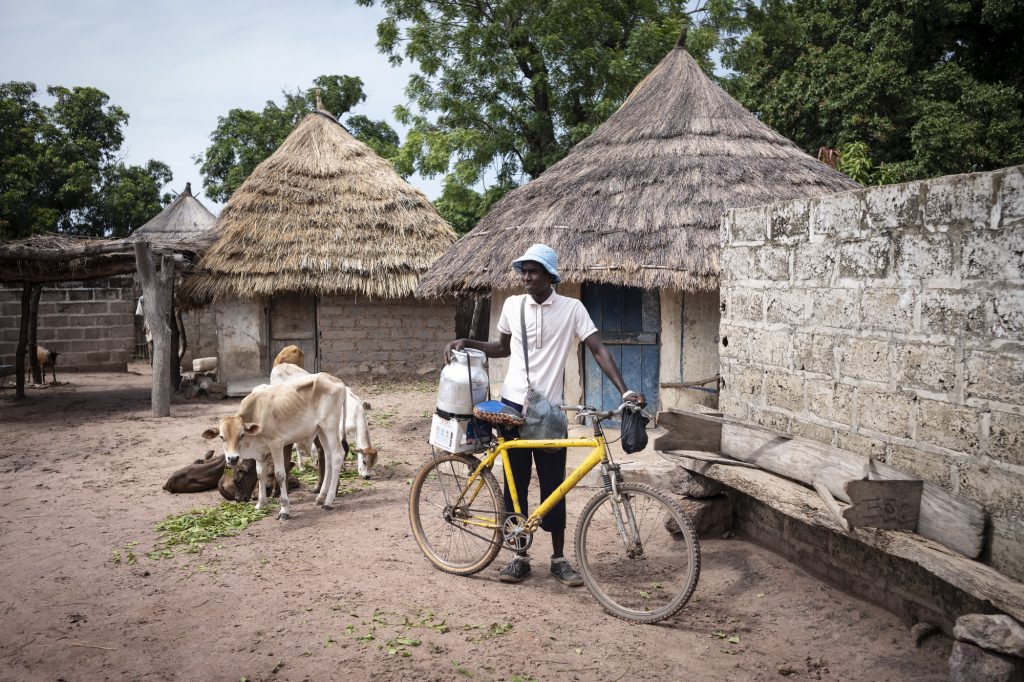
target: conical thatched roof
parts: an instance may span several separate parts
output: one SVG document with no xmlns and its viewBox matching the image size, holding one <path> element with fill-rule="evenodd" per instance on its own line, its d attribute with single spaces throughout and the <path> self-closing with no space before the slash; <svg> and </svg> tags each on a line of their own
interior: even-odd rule
<svg viewBox="0 0 1024 682">
<path fill-rule="evenodd" d="M 234 193 L 218 219 L 219 238 L 199 262 L 200 273 L 186 282 L 189 298 L 206 299 L 262 296 L 285 292 L 306 292 L 316 294 L 354 293 L 395 298 L 413 294 L 421 275 L 455 240 L 456 234 L 439 215 L 426 196 L 403 180 L 389 163 L 353 137 L 329 113 L 317 111 L 307 116 L 270 157 L 263 161 Z"/>
<path fill-rule="evenodd" d="M 760 121 L 709 79 L 683 47 L 683 39 L 633 91 L 616 113 L 539 177 L 508 194 L 430 270 L 421 282 L 420 293 L 435 295 L 461 290 L 518 286 L 509 263 L 534 242 L 547 243 L 558 252 L 563 280 L 709 291 L 719 285 L 719 219 L 725 210 L 856 188 L 858 184 L 810 156 Z"/>
<path fill-rule="evenodd" d="M 132 233 L 128 240 L 135 241 L 144 240 L 161 243 L 187 245 L 201 251 L 211 245 L 215 239 L 218 232 L 214 229 L 216 218 L 207 208 L 192 195 L 190 183 L 186 183 L 186 187 L 173 201 L 154 217 Z"/>
</svg>

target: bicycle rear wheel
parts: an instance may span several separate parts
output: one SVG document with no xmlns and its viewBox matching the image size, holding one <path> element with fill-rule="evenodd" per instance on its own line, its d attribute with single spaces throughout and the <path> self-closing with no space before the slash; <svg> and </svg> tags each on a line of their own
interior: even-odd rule
<svg viewBox="0 0 1024 682">
<path fill-rule="evenodd" d="M 700 569 L 699 547 L 692 523 L 676 502 L 664 492 L 645 484 L 624 483 L 619 486 L 620 500 L 609 491 L 601 491 L 588 502 L 581 515 L 576 532 L 576 550 L 578 563 L 586 586 L 608 612 L 622 619 L 644 623 L 658 622 L 675 614 L 684 606 L 696 588 Z"/>
<path fill-rule="evenodd" d="M 434 457 L 421 468 L 412 483 L 409 501 L 409 515 L 416 542 L 429 560 L 440 570 L 460 575 L 471 575 L 480 571 L 491 563 L 500 550 L 502 541 L 501 524 L 503 513 L 503 501 L 493 474 L 487 470 L 474 482 L 458 506 L 454 506 L 466 487 L 467 480 L 479 463 L 476 459 L 466 455 L 445 453 Z"/>
</svg>

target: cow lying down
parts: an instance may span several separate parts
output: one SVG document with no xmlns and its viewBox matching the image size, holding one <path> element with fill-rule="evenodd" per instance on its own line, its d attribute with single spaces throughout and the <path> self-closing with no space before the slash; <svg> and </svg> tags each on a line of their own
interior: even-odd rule
<svg viewBox="0 0 1024 682">
<path fill-rule="evenodd" d="M 222 439 L 226 465 L 234 467 L 243 459 L 253 459 L 256 463 L 258 500 L 257 509 L 266 505 L 266 476 L 268 467 L 264 466 L 264 456 L 270 454 L 274 467 L 274 475 L 280 489 L 280 509 L 277 518 L 283 520 L 290 518 L 290 504 L 287 492 L 284 446 L 293 443 L 307 443 L 318 435 L 325 449 L 325 478 L 317 497 L 317 503 L 326 509 L 331 508 L 336 495 L 337 482 L 343 460 L 340 433 L 345 420 L 345 410 L 348 391 L 344 383 L 331 375 L 320 373 L 290 380 L 254 391 L 243 399 L 236 414 L 221 418 L 217 429 L 206 429 L 202 435 L 208 440 L 218 437 Z"/>
<path fill-rule="evenodd" d="M 209 450 L 204 457 L 196 460 L 191 464 L 174 472 L 164 485 L 163 489 L 175 494 L 182 493 L 195 493 L 217 489 L 226 500 L 243 502 L 251 500 L 256 487 L 257 477 L 254 460 L 242 460 L 235 469 L 225 468 L 225 458 L 224 454 L 216 455 L 213 450 Z M 288 489 L 293 490 L 300 486 L 298 479 L 290 474 L 291 467 L 289 462 Z M 275 483 L 270 495 L 274 497 L 280 495 Z"/>
<path fill-rule="evenodd" d="M 250 501 L 256 491 L 258 480 L 255 460 L 248 459 L 240 461 L 235 468 L 225 467 L 217 485 L 220 494 L 229 501 L 244 502 Z M 268 470 L 268 478 L 272 481 L 271 489 L 268 493 L 270 497 L 279 497 L 280 493 L 274 472 L 272 460 L 265 458 L 264 465 Z M 293 465 L 287 452 L 285 457 L 287 472 L 287 483 L 289 492 L 296 490 L 301 486 L 300 482 L 291 472 Z M 219 458 L 223 464 L 224 458 L 222 454 Z"/>
</svg>

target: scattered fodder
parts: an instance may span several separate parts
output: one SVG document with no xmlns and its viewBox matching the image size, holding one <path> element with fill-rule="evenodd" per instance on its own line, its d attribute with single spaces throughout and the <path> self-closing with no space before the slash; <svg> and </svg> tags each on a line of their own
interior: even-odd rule
<svg viewBox="0 0 1024 682">
<path fill-rule="evenodd" d="M 186 553 L 197 553 L 202 551 L 202 546 L 220 537 L 232 537 L 243 531 L 251 524 L 269 515 L 273 509 L 266 507 L 258 510 L 252 503 L 224 502 L 214 507 L 202 508 L 194 508 L 178 514 L 170 515 L 156 525 L 155 529 L 160 533 L 157 545 L 167 549 L 175 547 Z"/>
</svg>

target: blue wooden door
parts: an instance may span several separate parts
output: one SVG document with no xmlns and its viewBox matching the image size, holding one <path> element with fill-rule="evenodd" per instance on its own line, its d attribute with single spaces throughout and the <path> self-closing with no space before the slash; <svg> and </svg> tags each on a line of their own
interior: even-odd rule
<svg viewBox="0 0 1024 682">
<path fill-rule="evenodd" d="M 628 387 L 645 395 L 651 408 L 656 409 L 658 404 L 659 380 L 660 301 L 657 291 L 613 285 L 588 283 L 583 286 L 582 299 L 599 331 L 602 340 L 614 359 Z M 603 409 L 615 409 L 621 402 L 621 394 L 604 374 L 589 351 L 584 350 L 584 391 L 586 405 Z"/>
</svg>

